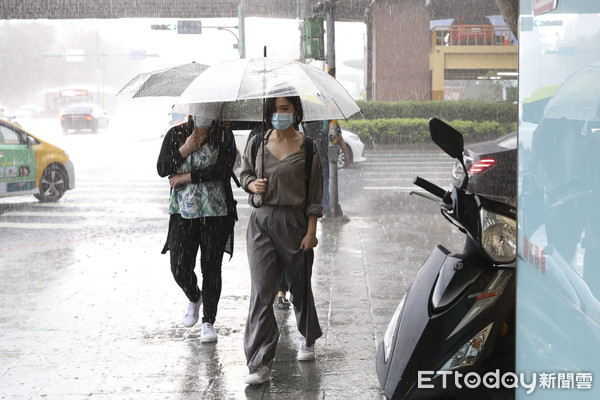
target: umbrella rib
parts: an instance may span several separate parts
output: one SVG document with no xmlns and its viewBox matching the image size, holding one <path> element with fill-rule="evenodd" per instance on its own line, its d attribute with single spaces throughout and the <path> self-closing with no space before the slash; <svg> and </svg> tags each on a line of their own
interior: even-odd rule
<svg viewBox="0 0 600 400">
<path fill-rule="evenodd" d="M 345 122 L 346 121 L 348 120 L 346 116 L 339 106 L 336 100 L 332 97 L 332 100 L 335 105 L 340 113 L 341 113 L 344 118 Z"/>
<path fill-rule="evenodd" d="M 248 70 L 250 63 L 254 63 L 255 58 L 250 58 L 246 63 L 244 69 L 241 75 L 240 83 L 236 94 L 236 101 L 240 98 L 240 94 L 242 87 L 242 83 L 247 70 Z"/>
</svg>

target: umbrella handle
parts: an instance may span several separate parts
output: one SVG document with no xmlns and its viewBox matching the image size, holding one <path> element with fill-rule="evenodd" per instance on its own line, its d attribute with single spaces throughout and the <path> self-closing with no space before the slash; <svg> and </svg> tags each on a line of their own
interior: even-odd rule
<svg viewBox="0 0 600 400">
<path fill-rule="evenodd" d="M 262 205 L 262 195 L 258 195 L 259 197 L 259 198 L 258 202 L 255 202 L 254 199 L 255 194 L 252 194 L 250 197 L 250 204 L 255 208 L 260 208 Z"/>
<path fill-rule="evenodd" d="M 261 174 L 260 178 L 262 179 L 264 176 L 264 154 L 266 137 L 267 135 L 263 133 L 262 147 L 261 164 Z M 263 194 L 259 195 L 259 199 L 258 203 L 255 203 L 254 198 L 255 195 L 251 195 L 250 202 L 253 207 L 258 208 L 262 206 L 262 195 Z M 265 98 L 263 97 L 263 124 L 263 132 L 265 132 L 266 125 L 264 112 L 265 108 Z M 265 59 L 267 52 L 267 48 L 265 45 L 263 51 Z"/>
</svg>

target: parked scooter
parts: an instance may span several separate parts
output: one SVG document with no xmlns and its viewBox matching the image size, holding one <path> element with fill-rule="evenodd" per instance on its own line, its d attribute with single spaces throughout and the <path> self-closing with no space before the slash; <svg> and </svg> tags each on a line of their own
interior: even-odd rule
<svg viewBox="0 0 600 400">
<path fill-rule="evenodd" d="M 453 254 L 441 245 L 436 246 L 422 266 L 394 314 L 377 352 L 377 374 L 385 395 L 392 399 L 514 399 L 515 343 L 515 289 L 517 229 L 515 208 L 466 191 L 468 176 L 463 160 L 464 140 L 460 133 L 440 120 L 432 118 L 429 123 L 432 140 L 449 155 L 459 161 L 466 175 L 459 187 L 453 186 L 447 191 L 423 178 L 416 177 L 413 183 L 430 193 L 410 192 L 439 203 L 443 216 L 467 236 L 463 253 Z"/>
</svg>

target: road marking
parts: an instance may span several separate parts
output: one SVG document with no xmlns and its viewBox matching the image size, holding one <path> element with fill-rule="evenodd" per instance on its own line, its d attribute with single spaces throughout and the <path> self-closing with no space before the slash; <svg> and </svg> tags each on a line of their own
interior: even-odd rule
<svg viewBox="0 0 600 400">
<path fill-rule="evenodd" d="M 414 175 L 418 174 L 418 172 L 412 171 L 398 171 L 393 173 L 396 175 L 410 175 L 414 176 Z M 390 171 L 374 172 L 369 171 L 362 174 L 367 175 L 390 175 Z M 446 171 L 439 171 L 440 174 L 448 175 Z M 427 171 L 427 174 L 431 174 L 436 172 L 435 171 Z"/>
<path fill-rule="evenodd" d="M 412 179 L 408 178 L 366 178 L 362 180 L 365 181 L 407 181 L 412 182 Z M 431 180 L 432 179 L 427 179 L 433 183 L 437 184 L 436 182 Z"/>
<path fill-rule="evenodd" d="M 138 191 L 145 193 L 164 193 L 169 194 L 169 188 L 164 188 L 152 187 L 140 185 L 124 185 L 124 189 L 131 194 L 133 190 Z M 101 186 L 87 186 L 83 187 L 78 185 L 72 192 L 66 192 L 69 193 L 83 193 L 81 192 L 89 193 L 93 192 L 116 193 L 123 193 L 121 192 L 117 192 L 112 188 Z"/>
<path fill-rule="evenodd" d="M 374 186 L 370 187 L 363 187 L 364 190 L 390 190 L 409 191 L 416 191 L 423 192 L 418 190 L 414 187 L 391 186 L 390 186 Z"/>
<path fill-rule="evenodd" d="M 438 165 L 442 165 L 446 166 L 449 165 L 453 166 L 454 165 L 447 162 L 437 161 L 378 161 L 376 162 L 366 162 L 363 164 L 367 166 L 378 165 L 434 165 L 432 164 Z"/>
<path fill-rule="evenodd" d="M 133 197 L 128 194 L 125 196 L 121 193 L 113 193 L 101 194 L 85 195 L 83 194 L 77 195 L 73 193 L 69 195 L 68 202 L 63 202 L 59 204 L 74 206 L 80 206 L 84 204 L 95 204 L 94 208 L 98 207 L 98 203 L 83 203 L 77 200 L 81 199 L 86 200 L 91 199 L 101 201 L 100 205 L 108 200 L 114 200 L 114 204 L 118 204 L 120 206 L 129 203 L 139 203 L 143 201 L 141 204 L 156 203 L 168 205 L 169 197 L 168 193 L 163 196 L 145 196 Z M 143 206 L 137 205 L 138 208 Z"/>
<path fill-rule="evenodd" d="M 20 223 L 4 222 L 0 222 L 0 228 L 28 229 L 81 229 L 85 226 L 81 224 L 67 224 L 45 223 Z"/>
<path fill-rule="evenodd" d="M 75 212 L 53 211 L 49 212 L 43 211 L 10 211 L 0 215 L 0 217 L 12 217 L 16 216 L 27 217 L 65 217 L 69 218 L 104 217 L 112 217 L 116 216 L 123 217 L 142 217 L 152 219 L 162 219 L 168 217 L 168 213 L 157 213 L 153 214 L 125 211 L 121 211 L 107 210 L 106 212 L 90 211 Z"/>
</svg>

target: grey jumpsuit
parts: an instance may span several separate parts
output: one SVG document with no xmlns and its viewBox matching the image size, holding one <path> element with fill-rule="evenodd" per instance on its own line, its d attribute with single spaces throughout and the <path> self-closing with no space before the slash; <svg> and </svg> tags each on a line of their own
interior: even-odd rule
<svg viewBox="0 0 600 400">
<path fill-rule="evenodd" d="M 273 309 L 273 303 L 275 299 L 280 266 L 284 268 L 289 287 L 291 301 L 294 307 L 299 332 L 306 340 L 306 345 L 311 346 L 322 334 L 317 315 L 311 285 L 312 268 L 314 256 L 313 250 L 303 252 L 300 248 L 300 244 L 307 231 L 309 215 L 322 216 L 321 204 L 323 189 L 322 167 L 316 144 L 314 144 L 308 196 L 306 196 L 306 188 L 304 166 L 305 152 L 304 148 L 278 161 L 265 146 L 264 161 L 264 175 L 268 180 L 267 190 L 262 196 L 262 207 L 253 209 L 248 224 L 246 243 L 251 279 L 251 292 L 249 309 L 244 338 L 244 348 L 250 373 L 254 372 L 261 364 L 268 365 L 274 358 L 279 336 L 279 332 Z M 256 158 L 256 169 L 252 159 L 251 150 L 254 137 L 248 142 L 243 159 L 243 169 L 241 173 L 241 181 L 243 188 L 247 190 L 247 185 L 258 177 L 255 171 L 261 171 L 263 145 L 259 146 Z"/>
</svg>

